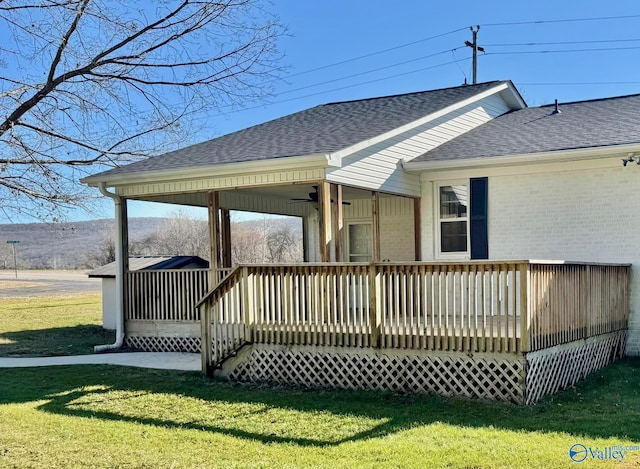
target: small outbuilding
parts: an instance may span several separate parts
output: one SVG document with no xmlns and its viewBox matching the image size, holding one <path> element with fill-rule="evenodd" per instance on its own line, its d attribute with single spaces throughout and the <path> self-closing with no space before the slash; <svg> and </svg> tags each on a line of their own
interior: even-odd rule
<svg viewBox="0 0 640 469">
<path fill-rule="evenodd" d="M 116 262 L 111 262 L 88 272 L 87 274 L 89 278 L 102 278 L 102 310 L 103 328 L 109 330 L 115 330 L 117 318 L 116 289 Z M 198 256 L 138 256 L 140 257 L 129 257 L 129 271 L 154 270 L 171 270 L 192 269 L 209 268 L 209 262 Z"/>
</svg>

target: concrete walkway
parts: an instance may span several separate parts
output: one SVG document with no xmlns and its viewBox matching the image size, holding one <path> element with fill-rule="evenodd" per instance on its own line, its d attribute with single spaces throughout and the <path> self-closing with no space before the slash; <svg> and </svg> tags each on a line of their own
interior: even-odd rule
<svg viewBox="0 0 640 469">
<path fill-rule="evenodd" d="M 0 368 L 35 367 L 65 365 L 102 364 L 138 367 L 145 368 L 192 371 L 197 371 L 201 369 L 201 354 L 191 353 L 169 352 L 134 352 L 132 353 L 109 353 L 88 355 L 70 356 L 40 357 L 31 358 L 23 357 L 12 358 L 0 357 Z"/>
</svg>

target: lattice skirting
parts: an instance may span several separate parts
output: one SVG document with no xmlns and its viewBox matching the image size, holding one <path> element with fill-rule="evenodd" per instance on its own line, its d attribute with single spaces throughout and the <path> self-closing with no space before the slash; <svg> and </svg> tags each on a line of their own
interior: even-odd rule
<svg viewBox="0 0 640 469">
<path fill-rule="evenodd" d="M 155 352 L 181 352 L 200 353 L 200 337 L 181 337 L 135 336 L 126 335 L 125 342 L 127 346 L 137 350 Z"/>
<path fill-rule="evenodd" d="M 524 403 L 524 385 L 525 359 L 514 355 L 499 356 L 490 354 L 477 354 L 472 357 L 463 354 L 430 352 L 429 355 L 388 350 L 383 352 L 357 348 L 352 352 L 334 349 L 315 350 L 311 347 L 288 348 L 265 345 L 253 345 L 251 349 L 226 364 L 218 374 L 239 381 L 266 382 L 313 387 L 332 387 L 354 389 L 374 389 L 421 393 L 426 392 L 444 395 L 508 401 L 519 403 Z"/>
<path fill-rule="evenodd" d="M 526 404 L 533 404 L 543 396 L 557 392 L 574 384 L 589 374 L 602 368 L 606 365 L 624 354 L 626 331 L 620 331 L 613 333 L 600 335 L 539 351 L 527 353 L 526 398 Z"/>
</svg>

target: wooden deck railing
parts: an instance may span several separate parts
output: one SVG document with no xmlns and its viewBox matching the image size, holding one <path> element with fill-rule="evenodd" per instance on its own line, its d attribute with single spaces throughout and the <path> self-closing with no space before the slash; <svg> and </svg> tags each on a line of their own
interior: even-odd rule
<svg viewBox="0 0 640 469">
<path fill-rule="evenodd" d="M 207 293 L 209 269 L 185 269 L 183 270 L 143 270 L 127 272 L 128 287 L 127 316 L 127 320 L 178 321 L 200 321 L 199 313 L 195 307 L 196 303 Z"/>
<path fill-rule="evenodd" d="M 564 343 L 627 328 L 629 311 L 629 287 L 631 267 L 628 265 L 571 263 L 531 262 L 530 267 L 529 296 L 530 302 L 527 326 L 530 338 L 529 351 L 539 350 Z"/>
<path fill-rule="evenodd" d="M 129 294 L 127 296 L 126 320 L 173 321 L 196 322 L 200 321 L 200 314 L 196 307 L 197 302 L 206 295 L 209 289 L 210 269 L 178 269 L 174 270 L 140 270 L 127 272 L 127 282 Z M 233 269 L 229 268 L 219 268 L 217 272 L 218 282 L 222 281 Z"/>
<path fill-rule="evenodd" d="M 308 264 L 265 266 L 244 266 L 237 268 L 200 303 L 204 312 L 202 326 L 212 350 L 203 350 L 203 363 L 215 364 L 246 342 L 291 345 L 391 348 L 477 352 L 523 353 L 627 327 L 630 267 L 626 265 L 600 265 L 521 261 L 500 262 L 341 264 Z"/>
</svg>

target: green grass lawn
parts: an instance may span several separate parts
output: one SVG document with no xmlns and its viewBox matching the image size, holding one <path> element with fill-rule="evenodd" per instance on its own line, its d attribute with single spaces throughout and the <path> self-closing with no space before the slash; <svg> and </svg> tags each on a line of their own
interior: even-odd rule
<svg viewBox="0 0 640 469">
<path fill-rule="evenodd" d="M 103 330 L 101 326 L 101 294 L 79 295 L 41 298 L 35 297 L 0 299 L 0 356 L 9 356 L 13 355 L 30 356 L 70 355 L 92 353 L 94 345 L 113 342 L 115 334 Z"/>
<path fill-rule="evenodd" d="M 569 459 L 568 450 L 575 442 L 600 449 L 614 445 L 640 445 L 640 359 L 615 363 L 570 390 L 529 407 L 427 396 L 411 396 L 377 392 L 318 391 L 229 384 L 207 380 L 197 373 L 159 371 L 107 366 L 87 366 L 0 370 L 0 467 L 121 467 L 178 468 L 203 467 L 244 468 L 262 467 L 415 468 L 447 467 L 492 468 L 523 467 L 555 468 L 564 467 L 640 467 L 640 451 L 628 452 L 622 463 L 588 460 L 577 465 Z"/>
<path fill-rule="evenodd" d="M 207 380 L 198 373 L 162 371 L 103 366 L 87 366 L 20 369 L 0 369 L 0 468 L 144 467 L 149 468 L 221 467 L 226 468 L 280 467 L 397 468 L 617 467 L 640 467 L 640 451 L 627 452 L 622 462 L 590 460 L 577 465 L 569 459 L 569 448 L 577 443 L 599 450 L 616 445 L 640 445 L 640 360 L 628 360 L 608 366 L 574 388 L 529 407 L 428 396 L 398 395 L 376 392 L 320 391 L 235 385 Z M 52 298 L 27 298 L 0 300 L 0 355 L 44 355 L 89 353 L 94 344 L 111 342 L 114 337 L 101 331 L 99 294 Z"/>
</svg>

